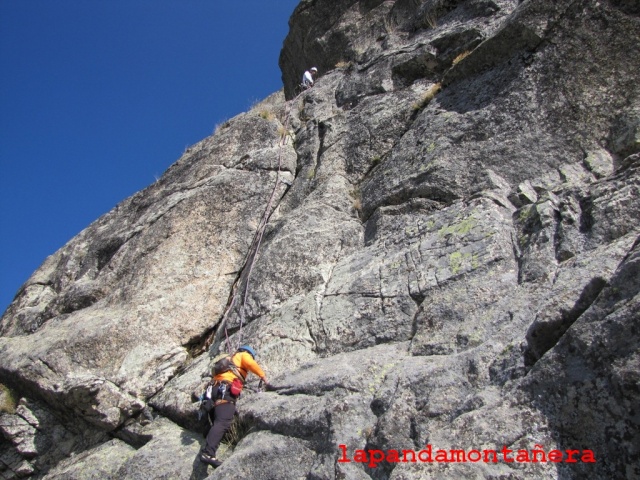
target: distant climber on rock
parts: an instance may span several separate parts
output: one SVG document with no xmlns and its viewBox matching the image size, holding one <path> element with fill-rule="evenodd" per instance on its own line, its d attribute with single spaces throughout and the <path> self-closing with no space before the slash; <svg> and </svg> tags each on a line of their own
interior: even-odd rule
<svg viewBox="0 0 640 480">
<path fill-rule="evenodd" d="M 206 444 L 200 455 L 200 460 L 217 468 L 222 463 L 215 456 L 220 443 L 227 430 L 231 427 L 236 409 L 236 402 L 239 397 L 249 371 L 260 377 L 265 386 L 270 387 L 266 380 L 266 376 L 263 370 L 255 360 L 256 353 L 251 347 L 246 345 L 241 347 L 232 355 L 222 355 L 215 363 L 213 370 L 213 377 L 210 383 L 212 387 L 212 398 L 215 407 L 209 412 L 209 417 L 212 423 L 206 438 Z"/>
<path fill-rule="evenodd" d="M 302 85 L 304 89 L 307 89 L 313 86 L 315 82 L 315 78 L 317 74 L 318 71 L 316 67 L 312 67 L 311 69 L 304 72 L 303 76 Z"/>
</svg>

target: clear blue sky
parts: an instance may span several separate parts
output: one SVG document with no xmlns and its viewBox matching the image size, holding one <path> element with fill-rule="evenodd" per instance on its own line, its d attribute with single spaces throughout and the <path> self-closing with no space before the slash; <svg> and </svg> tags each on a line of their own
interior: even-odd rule
<svg viewBox="0 0 640 480">
<path fill-rule="evenodd" d="M 55 252 L 80 231 L 124 199 L 152 183 L 182 154 L 186 147 L 211 134 L 218 123 L 248 109 L 252 104 L 283 87 L 277 58 L 288 30 L 288 19 L 300 0 L 0 0 L 0 314 L 4 311 L 22 285 L 47 256 Z"/>
</svg>

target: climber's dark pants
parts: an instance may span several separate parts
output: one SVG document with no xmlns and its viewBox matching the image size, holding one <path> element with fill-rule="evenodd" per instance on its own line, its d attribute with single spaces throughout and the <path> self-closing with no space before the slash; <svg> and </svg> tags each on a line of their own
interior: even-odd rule
<svg viewBox="0 0 640 480">
<path fill-rule="evenodd" d="M 213 424 L 208 433 L 206 439 L 206 446 L 204 449 L 204 453 L 211 456 L 215 456 L 218 447 L 226 431 L 231 427 L 235 411 L 235 404 L 230 402 L 220 404 L 215 407 L 211 415 Z"/>
</svg>

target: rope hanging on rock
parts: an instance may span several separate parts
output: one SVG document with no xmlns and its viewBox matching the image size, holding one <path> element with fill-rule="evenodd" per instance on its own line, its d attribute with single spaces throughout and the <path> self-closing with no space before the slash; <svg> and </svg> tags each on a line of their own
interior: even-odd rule
<svg viewBox="0 0 640 480">
<path fill-rule="evenodd" d="M 242 296 L 243 300 L 240 310 L 240 324 L 237 344 L 235 350 L 231 345 L 226 323 L 229 314 L 232 310 L 236 302 L 239 281 L 234 285 L 232 293 L 232 298 L 222 318 L 221 322 L 225 327 L 225 335 L 227 351 L 231 354 L 241 346 L 246 306 L 251 274 L 258 254 L 266 227 L 272 213 L 271 209 L 280 181 L 280 177 L 283 147 L 286 145 L 288 133 L 288 126 L 290 118 L 291 106 L 298 98 L 304 92 L 300 92 L 291 100 L 285 104 L 285 116 L 283 124 L 283 131 L 279 139 L 278 154 L 278 164 L 275 184 L 253 240 L 248 251 L 242 270 L 241 277 L 246 270 L 245 284 Z"/>
</svg>

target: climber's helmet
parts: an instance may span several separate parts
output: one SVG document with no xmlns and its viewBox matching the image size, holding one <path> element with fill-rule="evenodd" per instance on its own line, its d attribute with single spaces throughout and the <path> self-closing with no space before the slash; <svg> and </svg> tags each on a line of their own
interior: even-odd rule
<svg viewBox="0 0 640 480">
<path fill-rule="evenodd" d="M 256 354 L 256 352 L 250 346 L 246 345 L 239 347 L 238 351 L 244 351 L 248 352 L 255 360 Z"/>
</svg>

